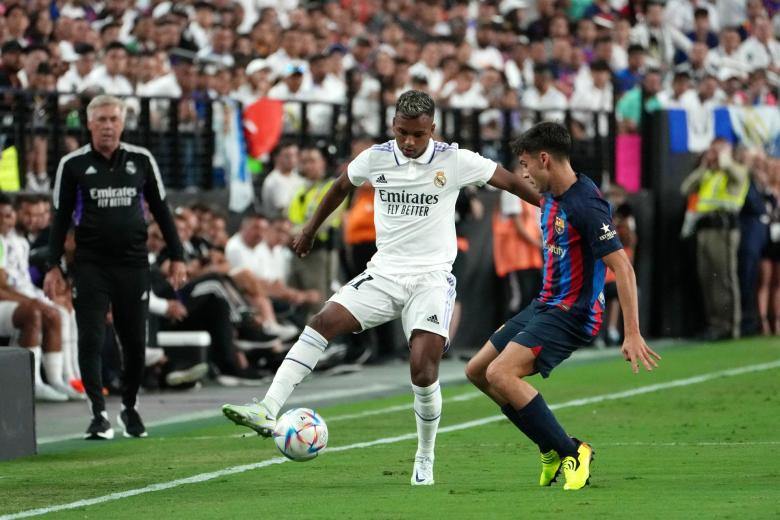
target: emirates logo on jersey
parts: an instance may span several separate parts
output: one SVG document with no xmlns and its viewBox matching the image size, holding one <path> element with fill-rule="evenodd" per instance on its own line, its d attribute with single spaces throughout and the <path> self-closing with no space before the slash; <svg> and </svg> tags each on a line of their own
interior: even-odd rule
<svg viewBox="0 0 780 520">
<path fill-rule="evenodd" d="M 442 188 L 446 185 L 447 179 L 443 171 L 439 170 L 439 171 L 435 172 L 434 183 L 434 185 L 440 188 Z"/>
<path fill-rule="evenodd" d="M 554 229 L 557 234 L 560 235 L 563 233 L 565 224 L 564 219 L 559 216 L 556 216 L 554 222 Z"/>
</svg>

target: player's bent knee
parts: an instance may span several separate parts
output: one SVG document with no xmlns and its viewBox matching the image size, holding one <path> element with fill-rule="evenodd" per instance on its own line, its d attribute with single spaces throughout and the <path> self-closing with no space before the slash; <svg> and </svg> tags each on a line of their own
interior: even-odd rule
<svg viewBox="0 0 780 520">
<path fill-rule="evenodd" d="M 465 374 L 469 381 L 478 386 L 482 386 L 487 384 L 486 373 L 486 367 L 472 359 L 467 364 L 465 368 Z"/>
<path fill-rule="evenodd" d="M 507 376 L 506 369 L 500 361 L 492 361 L 488 366 L 485 371 L 485 379 L 490 385 L 498 387 L 502 386 L 502 384 Z"/>
</svg>

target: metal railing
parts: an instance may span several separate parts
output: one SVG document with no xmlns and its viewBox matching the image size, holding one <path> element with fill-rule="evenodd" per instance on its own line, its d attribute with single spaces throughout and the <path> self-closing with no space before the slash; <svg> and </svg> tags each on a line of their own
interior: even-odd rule
<svg viewBox="0 0 780 520">
<path fill-rule="evenodd" d="M 514 163 L 510 147 L 512 141 L 534 123 L 554 115 L 575 133 L 572 161 L 575 168 L 599 181 L 605 175 L 614 178 L 614 147 L 616 126 L 613 112 L 580 110 L 478 109 L 458 109 L 439 107 L 436 117 L 438 137 L 448 142 L 457 142 L 463 147 L 480 153 L 509 167 Z M 128 97 L 127 101 L 131 108 L 122 140 L 147 147 L 157 159 L 165 185 L 179 189 L 208 189 L 224 185 L 224 175 L 213 166 L 216 136 L 214 109 L 218 100 L 206 98 L 178 99 L 159 97 Z M 46 139 L 47 170 L 51 178 L 62 156 L 89 141 L 85 109 L 90 98 L 63 93 L 16 90 L 0 90 L 0 149 L 13 144 L 17 147 L 20 177 L 27 171 L 26 163 L 36 137 Z M 344 104 L 296 101 L 284 101 L 283 138 L 304 145 L 318 145 L 336 160 L 348 158 L 353 140 L 360 136 L 382 141 L 392 138 L 391 125 L 394 108 L 381 102 L 381 95 L 374 101 L 359 100 L 350 92 L 349 102 Z M 180 108 L 183 103 L 191 103 L 196 115 L 194 119 L 180 120 Z"/>
<path fill-rule="evenodd" d="M 213 107 L 210 99 L 178 99 L 159 97 L 127 97 L 129 111 L 122 140 L 149 148 L 159 164 L 164 183 L 173 188 L 193 187 L 207 189 L 214 187 L 213 159 L 214 151 Z M 23 184 L 31 154 L 43 153 L 43 146 L 37 146 L 36 140 L 45 139 L 46 169 L 50 177 L 54 176 L 60 157 L 89 142 L 86 112 L 89 97 L 63 93 L 0 89 L 0 147 L 15 146 L 17 150 L 18 168 Z M 182 121 L 180 117 L 181 103 L 193 103 L 196 116 L 194 120 Z"/>
</svg>

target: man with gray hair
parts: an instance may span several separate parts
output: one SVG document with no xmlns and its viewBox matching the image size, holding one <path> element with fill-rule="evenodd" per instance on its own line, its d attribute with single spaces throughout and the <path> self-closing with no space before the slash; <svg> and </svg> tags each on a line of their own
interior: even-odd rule
<svg viewBox="0 0 780 520">
<path fill-rule="evenodd" d="M 112 96 L 99 95 L 88 104 L 87 113 L 91 142 L 62 158 L 57 169 L 53 197 L 55 211 L 50 236 L 49 268 L 44 281 L 44 291 L 50 296 L 62 291 L 65 285 L 64 268 L 61 263 L 65 237 L 72 222 L 75 226 L 76 251 L 73 266 L 73 299 L 78 329 L 79 364 L 85 389 L 90 400 L 93 418 L 86 432 L 86 439 L 112 439 L 113 435 L 102 394 L 101 353 L 106 327 L 106 316 L 110 311 L 123 351 L 123 381 L 122 408 L 118 418 L 126 437 L 145 437 L 147 433 L 136 407 L 136 399 L 144 368 L 146 318 L 148 310 L 149 272 L 144 201 L 157 222 L 172 253 L 168 268 L 172 286 L 177 289 L 184 281 L 186 273 L 181 246 L 170 211 L 165 201 L 165 191 L 156 161 L 147 149 L 119 141 L 125 124 L 126 107 L 124 101 Z"/>
<path fill-rule="evenodd" d="M 461 188 L 488 183 L 498 188 L 510 191 L 538 207 L 541 195 L 528 182 L 486 158 L 458 146 L 433 140 L 435 104 L 425 92 L 410 90 L 398 97 L 393 125 L 394 140 L 375 145 L 359 154 L 333 183 L 292 245 L 299 257 L 310 253 L 319 228 L 340 205 L 354 187 L 369 183 L 373 186 L 377 251 L 364 272 L 343 286 L 311 320 L 285 358 L 262 402 L 245 406 L 225 405 L 222 412 L 233 422 L 253 429 L 263 436 L 270 436 L 275 426 L 277 415 L 295 388 L 313 369 L 332 338 L 352 332 L 367 330 L 400 317 L 410 350 L 410 366 L 418 440 L 411 485 L 433 485 L 434 443 L 443 404 L 438 377 L 439 364 L 448 342 L 448 328 L 454 306 L 456 281 L 450 271 L 457 252 L 454 215 L 456 199 Z"/>
</svg>

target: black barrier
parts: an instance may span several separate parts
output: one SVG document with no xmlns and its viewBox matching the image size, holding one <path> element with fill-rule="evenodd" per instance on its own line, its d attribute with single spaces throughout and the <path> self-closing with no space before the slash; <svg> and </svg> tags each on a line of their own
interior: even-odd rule
<svg viewBox="0 0 780 520">
<path fill-rule="evenodd" d="M 129 110 L 123 140 L 148 148 L 158 161 L 165 186 L 177 189 L 210 189 L 226 184 L 214 167 L 214 154 L 219 138 L 215 124 L 214 112 L 221 109 L 221 100 L 197 95 L 188 98 L 146 97 L 125 96 Z M 556 112 L 564 116 L 563 122 L 574 132 L 572 162 L 577 170 L 588 175 L 600 184 L 604 175 L 614 178 L 614 113 L 583 110 L 538 111 L 522 107 L 515 109 L 458 109 L 438 107 L 437 119 L 440 123 L 437 132 L 444 141 L 454 142 L 508 166 L 513 162 L 509 143 L 533 124 Z M 86 107 L 91 98 L 63 93 L 0 89 L 0 145 L 4 148 L 13 144 L 17 148 L 19 174 L 23 177 L 27 170 L 26 161 L 35 138 L 46 139 L 46 167 L 49 177 L 53 179 L 60 157 L 88 142 Z M 390 125 L 394 109 L 379 100 L 373 108 L 377 129 L 372 136 L 357 127 L 362 123 L 355 113 L 356 98 L 352 96 L 346 104 L 297 101 L 285 101 L 283 138 L 304 145 L 318 146 L 338 161 L 348 158 L 354 137 L 365 136 L 381 142 L 392 138 Z M 194 120 L 180 121 L 181 104 L 190 104 L 196 115 Z"/>
<path fill-rule="evenodd" d="M 669 142 L 669 125 L 666 111 L 647 114 L 646 132 L 643 136 L 643 185 L 651 185 L 653 197 L 654 225 L 653 254 L 650 260 L 652 272 L 649 288 L 651 292 L 652 310 L 650 332 L 657 337 L 682 337 L 696 335 L 702 323 L 698 282 L 692 244 L 681 239 L 680 234 L 685 210 L 686 202 L 680 191 L 682 181 L 696 166 L 698 154 L 672 154 Z"/>
<path fill-rule="evenodd" d="M 33 384 L 33 361 L 32 354 L 26 349 L 11 347 L 0 347 L 0 460 L 6 460 L 36 454 L 35 413 L 35 406 Z"/>
</svg>

